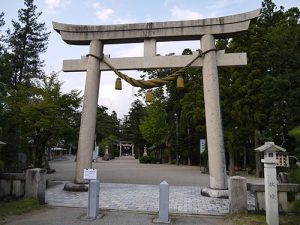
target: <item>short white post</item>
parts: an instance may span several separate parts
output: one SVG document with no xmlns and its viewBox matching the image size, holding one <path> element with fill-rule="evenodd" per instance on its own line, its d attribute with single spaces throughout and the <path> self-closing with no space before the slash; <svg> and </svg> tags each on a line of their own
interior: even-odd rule
<svg viewBox="0 0 300 225">
<path fill-rule="evenodd" d="M 99 197 L 100 185 L 100 181 L 98 180 L 90 180 L 88 194 L 88 202 L 87 217 L 89 218 L 93 218 L 93 219 L 97 218 L 97 217 L 99 213 Z"/>
<path fill-rule="evenodd" d="M 169 185 L 166 181 L 162 181 L 160 184 L 159 191 L 159 217 L 157 222 L 166 223 L 170 223 L 169 216 L 168 217 L 169 211 Z"/>
</svg>

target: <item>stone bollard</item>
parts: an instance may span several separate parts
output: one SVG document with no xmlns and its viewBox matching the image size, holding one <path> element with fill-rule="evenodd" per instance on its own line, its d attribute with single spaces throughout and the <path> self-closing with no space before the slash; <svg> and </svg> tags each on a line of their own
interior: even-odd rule
<svg viewBox="0 0 300 225">
<path fill-rule="evenodd" d="M 46 203 L 45 202 L 46 179 L 46 171 L 45 169 L 35 168 L 34 169 L 30 169 L 26 170 L 25 190 L 25 198 L 33 198 L 38 199 L 38 201 L 42 204 Z"/>
<path fill-rule="evenodd" d="M 100 181 L 98 180 L 90 180 L 88 194 L 88 202 L 87 217 L 89 218 L 93 218 L 93 219 L 97 218 L 97 217 L 99 213 L 99 197 L 100 185 Z"/>
<path fill-rule="evenodd" d="M 229 211 L 231 214 L 238 213 L 247 213 L 247 182 L 246 178 L 238 176 L 234 176 L 229 178 L 229 203 L 230 201 L 229 207 Z"/>
<path fill-rule="evenodd" d="M 156 223 L 170 223 L 169 216 L 169 185 L 166 181 L 162 181 L 160 184 L 159 189 L 159 218 L 153 221 Z"/>
</svg>

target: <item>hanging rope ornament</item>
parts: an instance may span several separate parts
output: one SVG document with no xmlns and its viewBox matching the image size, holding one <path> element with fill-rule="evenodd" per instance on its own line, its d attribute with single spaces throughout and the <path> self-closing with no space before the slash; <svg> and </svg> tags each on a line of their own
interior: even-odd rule
<svg viewBox="0 0 300 225">
<path fill-rule="evenodd" d="M 181 68 L 164 78 L 159 79 L 141 80 L 137 80 L 119 71 L 115 68 L 109 63 L 107 62 L 105 58 L 102 58 L 102 61 L 120 78 L 131 84 L 131 85 L 135 87 L 139 87 L 147 89 L 155 87 L 159 87 L 164 85 L 171 81 L 178 79 L 179 76 L 195 62 L 198 58 L 202 57 L 207 53 L 211 51 L 216 51 L 216 49 L 211 49 L 207 51 L 202 53 L 203 52 L 199 51 L 198 55 L 189 63 L 184 67 Z M 182 80 L 183 82 L 183 77 L 179 78 L 179 83 L 181 83 Z M 181 86 L 180 84 L 179 88 L 179 89 L 183 88 L 182 84 Z"/>
<path fill-rule="evenodd" d="M 190 67 L 198 58 L 202 57 L 207 53 L 213 51 L 217 51 L 217 49 L 210 49 L 204 52 L 200 50 L 198 50 L 198 55 L 189 63 L 185 66 L 177 70 L 171 74 L 164 78 L 159 79 L 141 80 L 137 80 L 119 71 L 115 68 L 103 58 L 101 56 L 101 58 L 92 54 L 87 54 L 87 56 L 92 56 L 98 59 L 103 61 L 118 77 L 116 80 L 115 85 L 115 89 L 117 90 L 121 90 L 122 86 L 121 79 L 125 80 L 127 82 L 133 86 L 148 89 L 155 87 L 159 87 L 164 85 L 171 81 L 178 79 L 177 80 L 177 89 L 182 90 L 184 87 L 184 83 L 182 75 L 184 71 Z M 147 90 L 146 95 L 146 102 L 152 102 L 153 100 L 153 95 L 151 90 Z"/>
<path fill-rule="evenodd" d="M 177 81 L 177 85 L 176 86 L 178 90 L 183 90 L 184 88 L 184 81 L 182 77 L 183 76 L 178 76 Z"/>
<path fill-rule="evenodd" d="M 118 90 L 122 90 L 122 83 L 121 78 L 117 77 L 119 78 L 116 78 L 115 85 L 115 89 Z"/>
<path fill-rule="evenodd" d="M 152 90 L 147 90 L 145 98 L 145 100 L 148 104 L 149 103 L 153 102 L 153 95 Z"/>
</svg>

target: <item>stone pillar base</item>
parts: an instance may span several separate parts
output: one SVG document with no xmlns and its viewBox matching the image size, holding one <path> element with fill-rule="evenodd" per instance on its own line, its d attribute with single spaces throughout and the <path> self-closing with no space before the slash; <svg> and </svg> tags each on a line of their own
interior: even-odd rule
<svg viewBox="0 0 300 225">
<path fill-rule="evenodd" d="M 221 198 L 229 198 L 229 192 L 226 188 L 226 190 L 214 189 L 206 187 L 201 190 L 201 195 L 208 197 Z"/>
<path fill-rule="evenodd" d="M 64 185 L 64 189 L 65 191 L 80 192 L 87 192 L 88 190 L 88 185 L 86 184 L 77 184 L 73 182 L 69 182 Z"/>
</svg>

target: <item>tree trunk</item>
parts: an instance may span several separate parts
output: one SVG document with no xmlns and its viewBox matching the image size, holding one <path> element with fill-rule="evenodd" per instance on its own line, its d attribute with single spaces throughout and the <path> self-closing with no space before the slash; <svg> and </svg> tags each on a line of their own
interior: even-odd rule
<svg viewBox="0 0 300 225">
<path fill-rule="evenodd" d="M 247 166 L 247 151 L 245 146 L 244 144 L 243 151 L 243 168 L 246 172 Z"/>
<path fill-rule="evenodd" d="M 234 152 L 232 148 L 230 151 L 229 149 L 229 174 L 230 176 L 234 176 L 235 174 L 235 167 Z"/>
<path fill-rule="evenodd" d="M 256 152 L 255 156 L 256 164 L 256 177 L 262 177 L 262 171 L 261 156 L 259 152 Z M 258 132 L 259 131 L 255 130 L 254 135 L 254 148 L 255 148 L 259 147 Z"/>
</svg>

